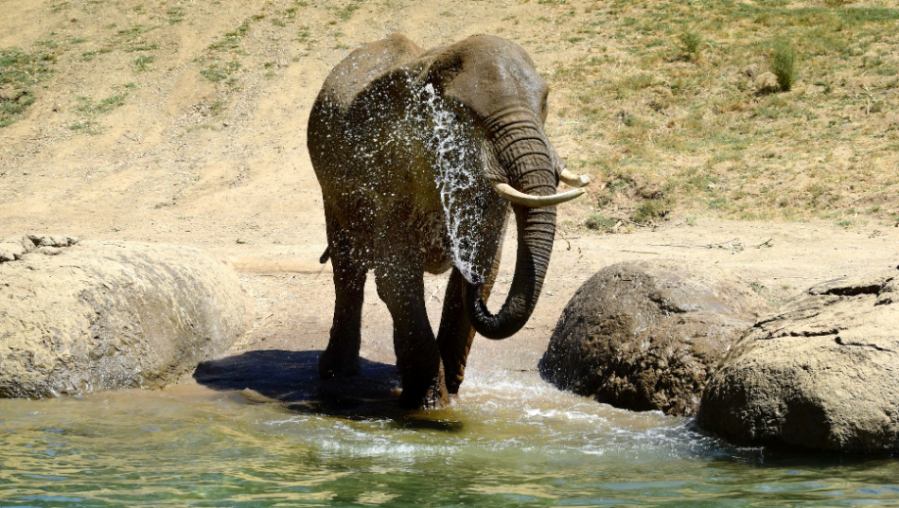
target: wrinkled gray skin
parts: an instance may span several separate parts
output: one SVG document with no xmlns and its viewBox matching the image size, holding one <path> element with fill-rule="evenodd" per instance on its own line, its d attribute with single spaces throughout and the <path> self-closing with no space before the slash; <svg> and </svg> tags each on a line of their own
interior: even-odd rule
<svg viewBox="0 0 899 508">
<path fill-rule="evenodd" d="M 330 256 L 333 265 L 336 302 L 329 343 L 318 368 L 323 379 L 358 373 L 363 290 L 368 270 L 375 272 L 378 293 L 390 311 L 394 325 L 394 344 L 403 387 L 400 404 L 409 408 L 431 408 L 446 405 L 449 395 L 458 391 L 475 331 L 495 340 L 515 334 L 530 317 L 540 293 L 552 249 L 556 215 L 555 207 L 529 208 L 510 204 L 492 189 L 487 178 L 507 183 L 518 190 L 538 197 L 556 193 L 562 164 L 544 133 L 548 87 L 523 49 L 509 41 L 486 35 L 473 36 L 461 42 L 426 52 L 402 35 L 393 35 L 354 51 L 330 73 L 312 109 L 308 131 L 308 147 L 323 194 L 329 247 L 322 260 Z M 454 170 L 477 175 L 476 184 L 452 197 L 462 236 L 480 246 L 472 260 L 478 273 L 468 282 L 453 262 L 438 184 L 439 168 L 438 141 L 433 135 L 437 124 L 429 98 L 440 110 L 451 112 L 454 131 L 464 133 L 459 140 L 468 155 Z M 492 315 L 484 305 L 497 271 L 504 226 L 510 205 L 515 214 L 519 235 L 515 274 L 507 300 L 498 314 Z M 441 273 L 451 268 L 442 317 L 436 339 L 426 315 L 423 272 Z"/>
</svg>

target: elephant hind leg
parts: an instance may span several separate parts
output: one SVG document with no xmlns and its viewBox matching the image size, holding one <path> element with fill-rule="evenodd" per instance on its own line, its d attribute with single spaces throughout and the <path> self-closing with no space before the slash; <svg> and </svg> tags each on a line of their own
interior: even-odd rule
<svg viewBox="0 0 899 508">
<path fill-rule="evenodd" d="M 401 406 L 413 409 L 423 408 L 427 409 L 443 407 L 449 403 L 440 352 L 427 317 L 424 294 L 423 271 L 420 267 L 402 266 L 402 261 L 396 259 L 385 262 L 375 268 L 378 293 L 390 312 L 393 322 L 394 347 L 397 358 L 397 366 L 401 374 L 403 390 L 399 401 Z"/>
<path fill-rule="evenodd" d="M 332 262 L 335 293 L 335 308 L 328 346 L 319 360 L 319 374 L 322 379 L 353 376 L 360 371 L 359 354 L 361 343 L 361 318 L 364 299 L 364 290 L 367 273 L 367 264 L 362 260 L 354 260 L 350 246 L 345 234 L 332 222 L 332 217 L 327 214 L 329 245 L 326 251 L 330 256 Z"/>
</svg>

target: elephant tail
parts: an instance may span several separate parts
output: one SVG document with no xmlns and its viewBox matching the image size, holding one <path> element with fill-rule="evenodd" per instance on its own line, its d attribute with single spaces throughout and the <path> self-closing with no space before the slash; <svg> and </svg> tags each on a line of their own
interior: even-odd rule
<svg viewBox="0 0 899 508">
<path fill-rule="evenodd" d="M 319 260 L 320 264 L 326 264 L 330 257 L 330 246 L 326 248 L 324 252 L 321 256 Z"/>
</svg>

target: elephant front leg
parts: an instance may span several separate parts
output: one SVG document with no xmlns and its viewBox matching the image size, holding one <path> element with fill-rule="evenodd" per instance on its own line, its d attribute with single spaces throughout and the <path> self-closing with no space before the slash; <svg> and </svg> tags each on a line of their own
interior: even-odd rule
<svg viewBox="0 0 899 508">
<path fill-rule="evenodd" d="M 450 276 L 445 295 L 443 309 L 437 339 L 444 367 L 447 390 L 451 394 L 457 394 L 464 377 L 468 357 L 475 333 L 474 329 L 464 308 L 463 295 L 465 288 L 465 279 L 455 266 Z M 481 289 L 483 302 L 487 302 L 499 271 L 503 238 L 500 236 L 493 262 L 489 270 L 484 284 Z"/>
<path fill-rule="evenodd" d="M 464 377 L 468 357 L 475 333 L 474 329 L 464 308 L 463 301 L 463 294 L 465 281 L 458 269 L 453 268 L 446 291 L 443 310 L 437 339 L 445 371 L 447 389 L 450 394 L 457 394 Z M 487 302 L 495 281 L 499 267 L 499 254 L 481 289 L 483 301 Z"/>
<path fill-rule="evenodd" d="M 397 358 L 397 366 L 401 374 L 403 390 L 400 399 L 400 405 L 407 408 L 439 408 L 448 404 L 448 399 L 440 353 L 426 313 L 424 293 L 423 274 L 421 267 L 404 266 L 389 262 L 375 269 L 378 293 L 390 312 L 393 322 L 394 347 Z"/>
<path fill-rule="evenodd" d="M 437 340 L 444 368 L 447 389 L 450 394 L 457 394 L 463 379 L 468 356 L 475 332 L 463 305 L 463 295 L 464 279 L 459 270 L 454 267 L 450 276 L 444 300 L 444 305 Z"/>
</svg>

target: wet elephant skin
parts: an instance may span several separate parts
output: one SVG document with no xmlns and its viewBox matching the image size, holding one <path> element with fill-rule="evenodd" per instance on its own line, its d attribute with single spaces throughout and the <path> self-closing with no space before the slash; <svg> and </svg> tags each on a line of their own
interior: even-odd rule
<svg viewBox="0 0 899 508">
<path fill-rule="evenodd" d="M 378 294 L 388 307 L 393 320 L 395 352 L 403 389 L 399 404 L 417 409 L 444 406 L 461 385 L 471 343 L 476 331 L 491 339 L 503 339 L 517 332 L 529 318 L 537 302 L 550 258 L 555 230 L 556 206 L 511 204 L 496 189 L 498 183 L 535 198 L 554 196 L 564 166 L 544 133 L 548 88 L 526 53 L 514 43 L 489 35 L 474 36 L 455 44 L 426 51 L 402 35 L 392 35 L 356 50 L 332 70 L 315 102 L 309 120 L 308 148 L 323 195 L 328 245 L 323 261 L 330 257 L 334 269 L 335 311 L 328 345 L 319 362 L 319 375 L 325 379 L 358 374 L 363 290 L 368 271 L 374 271 Z M 501 242 L 509 210 L 513 210 L 519 235 L 515 273 L 509 295 L 495 316 L 485 306 L 498 267 Z M 423 274 L 451 271 L 440 324 L 436 337 L 426 315 Z"/>
</svg>

